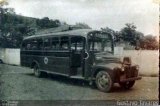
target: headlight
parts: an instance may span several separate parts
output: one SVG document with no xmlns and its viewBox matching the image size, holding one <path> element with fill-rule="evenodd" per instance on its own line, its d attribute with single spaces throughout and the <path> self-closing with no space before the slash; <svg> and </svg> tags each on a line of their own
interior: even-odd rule
<svg viewBox="0 0 160 106">
<path fill-rule="evenodd" d="M 125 67 L 123 65 L 121 68 L 122 73 L 123 72 L 125 71 Z"/>
<path fill-rule="evenodd" d="M 136 66 L 136 70 L 139 70 L 139 66 L 137 64 Z"/>
</svg>

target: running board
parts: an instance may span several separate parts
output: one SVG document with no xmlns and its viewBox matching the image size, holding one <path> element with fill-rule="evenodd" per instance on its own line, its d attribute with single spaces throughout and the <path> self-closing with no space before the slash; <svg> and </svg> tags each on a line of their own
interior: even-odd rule
<svg viewBox="0 0 160 106">
<path fill-rule="evenodd" d="M 86 79 L 84 77 L 80 76 L 70 76 L 70 78 L 77 79 Z"/>
</svg>

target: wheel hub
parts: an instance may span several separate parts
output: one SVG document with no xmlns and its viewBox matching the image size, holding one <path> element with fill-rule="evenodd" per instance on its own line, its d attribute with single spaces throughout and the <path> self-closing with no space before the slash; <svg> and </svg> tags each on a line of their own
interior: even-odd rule
<svg viewBox="0 0 160 106">
<path fill-rule="evenodd" d="M 99 82 L 101 86 L 105 87 L 107 84 L 108 86 L 109 80 L 106 75 L 102 75 L 99 79 Z"/>
</svg>

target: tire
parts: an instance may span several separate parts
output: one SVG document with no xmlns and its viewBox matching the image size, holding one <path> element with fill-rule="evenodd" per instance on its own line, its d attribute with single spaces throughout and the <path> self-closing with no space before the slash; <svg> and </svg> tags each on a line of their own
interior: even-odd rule
<svg viewBox="0 0 160 106">
<path fill-rule="evenodd" d="M 113 84 L 112 76 L 107 72 L 105 71 L 99 71 L 96 76 L 96 85 L 99 90 L 103 92 L 110 92 L 112 90 Z"/>
<path fill-rule="evenodd" d="M 127 82 L 119 82 L 119 84 L 122 88 L 126 89 L 130 89 L 132 86 L 133 88 L 133 86 L 135 83 L 135 81 L 129 81 Z"/>
<path fill-rule="evenodd" d="M 3 62 L 0 58 L 0 64 L 3 64 Z"/>
<path fill-rule="evenodd" d="M 36 63 L 33 68 L 34 72 L 34 75 L 37 77 L 42 77 L 42 73 L 39 69 L 39 67 Z"/>
</svg>

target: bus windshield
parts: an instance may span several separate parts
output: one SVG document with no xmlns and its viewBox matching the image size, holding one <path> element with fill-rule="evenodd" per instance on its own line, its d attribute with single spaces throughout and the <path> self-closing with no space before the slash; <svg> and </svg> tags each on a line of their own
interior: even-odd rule
<svg viewBox="0 0 160 106">
<path fill-rule="evenodd" d="M 113 52 L 113 48 L 112 50 L 113 46 L 112 38 L 113 37 L 102 34 L 95 34 L 94 36 L 90 37 L 88 44 L 89 42 L 89 49 L 90 51 L 101 52 Z"/>
</svg>

